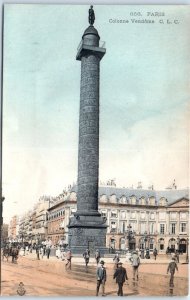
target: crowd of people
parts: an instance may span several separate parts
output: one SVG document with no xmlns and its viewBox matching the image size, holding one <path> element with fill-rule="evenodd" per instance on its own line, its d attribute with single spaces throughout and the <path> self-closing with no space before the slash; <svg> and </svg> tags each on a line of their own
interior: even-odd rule
<svg viewBox="0 0 190 300">
<path fill-rule="evenodd" d="M 12 256 L 12 262 L 17 262 L 18 257 L 19 255 L 24 256 L 35 251 L 37 260 L 42 259 L 46 255 L 48 260 L 50 256 L 51 249 L 53 249 L 51 241 L 47 239 L 44 243 L 31 245 L 19 244 L 8 244 L 3 247 L 2 252 L 2 259 Z M 118 285 L 118 290 L 117 292 L 118 296 L 123 296 L 123 285 L 125 281 L 128 281 L 127 269 L 123 267 L 123 263 L 121 261 L 119 252 L 116 252 L 113 258 L 113 277 Z M 96 249 L 94 256 L 97 267 L 96 275 L 97 279 L 96 294 L 97 297 L 101 286 L 102 292 L 102 296 L 105 296 L 105 288 L 107 276 L 107 271 L 105 267 L 105 262 L 101 258 L 101 254 L 99 249 Z M 131 264 L 133 270 L 132 274 L 134 282 L 139 280 L 139 273 L 140 259 L 145 258 L 149 258 L 150 254 L 146 253 L 145 257 L 142 257 L 142 253 L 143 252 L 139 253 L 138 249 L 130 253 L 129 261 Z M 71 270 L 71 266 L 72 254 L 70 249 L 66 248 L 62 245 L 56 245 L 55 256 L 65 262 L 65 270 Z M 171 289 L 174 285 L 174 275 L 176 270 L 178 271 L 177 263 L 179 263 L 179 254 L 176 250 L 171 256 L 171 260 L 168 265 L 167 270 L 167 274 L 170 273 L 169 287 L 170 285 Z M 85 263 L 85 267 L 87 268 L 90 261 L 90 250 L 87 248 L 82 255 Z M 153 252 L 153 256 L 156 261 L 158 254 L 156 247 Z"/>
</svg>

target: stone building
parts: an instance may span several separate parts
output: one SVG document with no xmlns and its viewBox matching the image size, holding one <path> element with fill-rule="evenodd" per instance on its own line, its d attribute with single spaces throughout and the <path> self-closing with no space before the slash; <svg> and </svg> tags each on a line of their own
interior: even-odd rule
<svg viewBox="0 0 190 300">
<path fill-rule="evenodd" d="M 47 210 L 50 206 L 52 203 L 52 199 L 54 198 L 47 196 L 42 196 L 35 205 L 33 209 L 34 210 L 30 210 L 21 216 L 20 217 L 18 223 L 19 224 L 18 237 L 19 241 L 23 242 L 36 243 L 34 242 L 45 240 L 45 239 L 47 235 Z"/>
<path fill-rule="evenodd" d="M 37 204 L 35 205 L 34 212 L 32 216 L 32 227 L 33 231 L 32 232 L 32 236 L 34 241 L 41 241 L 46 239 L 47 233 L 47 211 L 51 204 L 51 197 L 45 196 L 41 196 Z"/>
<path fill-rule="evenodd" d="M 53 206 L 48 209 L 48 218 L 47 225 L 48 223 L 47 237 L 51 239 L 53 244 L 55 245 L 56 244 L 61 240 L 64 244 L 68 244 L 68 230 L 67 225 L 69 224 L 69 220 L 70 216 L 72 216 L 75 211 L 76 213 L 76 194 L 75 192 L 71 192 L 60 198 L 58 200 Z"/>
<path fill-rule="evenodd" d="M 18 216 L 16 215 L 12 217 L 9 224 L 8 230 L 8 234 L 9 240 L 15 240 L 17 238 L 18 234 L 18 225 L 17 227 L 18 221 Z"/>
<path fill-rule="evenodd" d="M 7 242 L 8 238 L 8 233 L 9 225 L 8 224 L 4 224 L 2 225 L 1 238 L 1 243 L 2 241 L 1 245 L 5 242 Z"/>
<path fill-rule="evenodd" d="M 24 215 L 23 213 L 23 215 L 19 217 L 19 225 L 18 240 L 20 242 L 24 242 L 27 238 L 28 222 L 28 217 L 26 212 Z"/>
<path fill-rule="evenodd" d="M 161 191 L 156 191 L 152 189 L 145 190 L 138 186 L 138 189 L 119 188 L 112 186 L 99 186 L 99 211 L 107 220 L 108 225 L 106 239 L 106 247 L 114 249 L 124 249 L 128 248 L 132 249 L 137 248 L 141 249 L 147 247 L 153 250 L 155 246 L 161 252 L 165 253 L 167 247 L 174 249 L 179 249 L 186 253 L 186 248 L 189 231 L 189 225 L 188 221 L 189 213 L 189 189 L 168 189 Z M 54 244 L 61 238 L 67 245 L 68 239 L 68 231 L 67 227 L 70 218 L 76 210 L 77 196 L 77 187 L 73 187 L 67 197 L 63 200 L 51 207 L 48 211 L 48 237 L 51 237 Z M 131 236 L 129 236 L 129 229 L 131 232 Z"/>
</svg>

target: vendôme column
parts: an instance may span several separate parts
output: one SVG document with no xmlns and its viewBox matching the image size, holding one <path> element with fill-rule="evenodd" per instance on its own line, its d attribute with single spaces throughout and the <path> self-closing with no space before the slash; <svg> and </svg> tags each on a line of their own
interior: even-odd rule
<svg viewBox="0 0 190 300">
<path fill-rule="evenodd" d="M 93 252 L 98 248 L 105 252 L 107 220 L 103 219 L 98 211 L 98 193 L 99 171 L 99 84 L 100 62 L 106 51 L 105 48 L 99 47 L 99 42 L 100 38 L 98 32 L 93 26 L 95 18 L 93 7 L 91 6 L 89 10 L 89 21 L 90 25 L 85 31 L 82 37 L 82 40 L 78 48 L 78 51 L 76 59 L 81 61 L 81 74 L 80 97 L 79 137 L 78 164 L 78 180 L 77 203 L 77 211 L 74 215 L 69 224 L 69 246 L 74 253 L 82 253 L 87 247 Z"/>
</svg>

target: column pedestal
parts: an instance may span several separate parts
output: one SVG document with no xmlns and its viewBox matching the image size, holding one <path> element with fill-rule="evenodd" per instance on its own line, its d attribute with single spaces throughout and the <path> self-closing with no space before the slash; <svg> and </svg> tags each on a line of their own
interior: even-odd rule
<svg viewBox="0 0 190 300">
<path fill-rule="evenodd" d="M 69 242 L 69 246 L 73 254 L 82 254 L 87 247 L 93 254 L 97 249 L 99 249 L 102 256 L 104 253 L 108 253 L 108 249 L 103 245 L 106 245 L 106 232 L 107 230 L 106 219 L 101 216 L 102 215 L 96 216 L 81 216 L 75 215 L 74 217 L 70 219 L 69 228 L 69 236 L 68 238 Z"/>
</svg>

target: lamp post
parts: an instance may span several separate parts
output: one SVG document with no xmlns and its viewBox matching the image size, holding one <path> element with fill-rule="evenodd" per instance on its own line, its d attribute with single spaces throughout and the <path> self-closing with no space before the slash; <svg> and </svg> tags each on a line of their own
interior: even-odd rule
<svg viewBox="0 0 190 300">
<path fill-rule="evenodd" d="M 189 257 L 188 252 L 189 242 L 189 238 L 187 238 L 186 243 L 186 248 L 187 246 L 186 253 L 186 263 L 189 263 Z"/>
<path fill-rule="evenodd" d="M 111 238 L 110 237 L 109 248 L 109 253 L 115 253 L 115 237 L 114 232 Z"/>
<path fill-rule="evenodd" d="M 145 231 L 143 236 L 144 240 L 144 243 L 145 247 L 144 247 L 146 250 L 146 243 L 149 239 L 149 236 L 147 232 Z"/>
<path fill-rule="evenodd" d="M 129 250 L 133 250 L 134 249 L 130 249 L 130 242 L 133 238 L 134 240 L 135 233 L 136 232 L 132 230 L 132 226 L 129 224 L 127 227 L 127 229 L 125 233 L 125 239 L 129 240 L 128 241 L 128 248 Z"/>
</svg>

